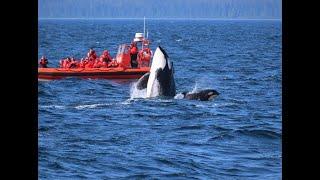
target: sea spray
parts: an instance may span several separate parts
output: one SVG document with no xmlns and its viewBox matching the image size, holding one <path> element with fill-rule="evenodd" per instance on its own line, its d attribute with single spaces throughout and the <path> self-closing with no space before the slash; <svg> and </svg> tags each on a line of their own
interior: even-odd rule
<svg viewBox="0 0 320 180">
<path fill-rule="evenodd" d="M 131 86 L 130 91 L 130 99 L 141 98 L 146 98 L 146 89 L 139 90 L 136 85 L 137 85 L 137 83 L 133 83 Z"/>
</svg>

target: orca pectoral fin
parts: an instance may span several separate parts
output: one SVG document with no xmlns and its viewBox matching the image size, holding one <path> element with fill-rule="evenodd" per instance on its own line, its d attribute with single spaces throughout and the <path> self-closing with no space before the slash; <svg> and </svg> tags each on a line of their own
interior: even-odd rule
<svg viewBox="0 0 320 180">
<path fill-rule="evenodd" d="M 147 73 L 143 75 L 138 81 L 136 85 L 137 89 L 142 90 L 142 89 L 146 89 L 147 87 L 148 80 L 150 75 L 150 73 Z"/>
</svg>

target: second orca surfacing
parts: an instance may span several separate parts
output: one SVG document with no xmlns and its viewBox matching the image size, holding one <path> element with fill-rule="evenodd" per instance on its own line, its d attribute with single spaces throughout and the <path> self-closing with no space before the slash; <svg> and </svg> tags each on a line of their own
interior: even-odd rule
<svg viewBox="0 0 320 180">
<path fill-rule="evenodd" d="M 148 98 L 160 96 L 169 97 L 174 97 L 176 94 L 176 88 L 175 84 L 174 75 L 173 63 L 169 61 L 169 57 L 165 51 L 162 47 L 158 46 L 154 54 L 151 67 L 149 73 L 147 73 L 139 79 L 135 87 L 140 90 L 147 89 L 146 93 L 147 93 L 146 97 Z M 216 90 L 210 89 L 206 89 L 204 90 L 200 90 L 196 92 L 183 92 L 182 94 L 184 99 L 196 100 L 207 101 L 213 99 L 220 94 Z"/>
</svg>

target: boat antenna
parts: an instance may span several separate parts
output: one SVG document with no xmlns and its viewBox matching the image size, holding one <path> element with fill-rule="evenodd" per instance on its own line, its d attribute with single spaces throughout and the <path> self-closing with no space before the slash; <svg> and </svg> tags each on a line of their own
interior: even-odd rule
<svg viewBox="0 0 320 180">
<path fill-rule="evenodd" d="M 145 15 L 144 18 L 144 32 L 143 36 L 145 37 Z"/>
</svg>

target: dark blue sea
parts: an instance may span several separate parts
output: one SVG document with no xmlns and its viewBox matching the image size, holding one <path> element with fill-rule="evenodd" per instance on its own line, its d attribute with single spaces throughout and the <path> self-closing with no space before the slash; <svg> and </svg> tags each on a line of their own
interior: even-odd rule
<svg viewBox="0 0 320 180">
<path fill-rule="evenodd" d="M 38 83 L 38 104 L 39 122 L 38 131 L 39 179 L 282 179 L 282 172 L 282 55 L 282 22 L 278 20 L 147 20 L 146 24 L 153 52 L 159 44 L 165 49 L 174 65 L 177 92 L 211 88 L 216 90 L 221 94 L 212 101 L 198 101 L 192 100 L 155 98 L 151 99 L 135 98 L 132 89 L 135 80 L 100 80 L 71 78 Z M 47 20 L 38 20 L 39 52 L 37 56 L 46 55 L 51 67 L 57 67 L 60 59 L 69 56 L 74 56 L 79 59 L 85 56 L 90 47 L 94 48 L 99 56 L 105 48 L 115 56 L 119 44 L 130 43 L 136 32 L 143 32 L 143 20 Z"/>
</svg>

